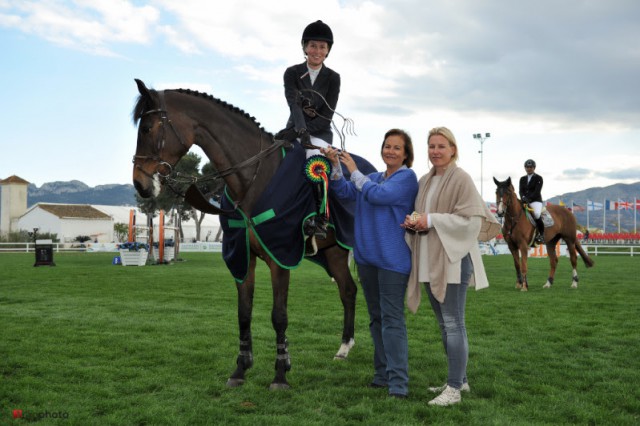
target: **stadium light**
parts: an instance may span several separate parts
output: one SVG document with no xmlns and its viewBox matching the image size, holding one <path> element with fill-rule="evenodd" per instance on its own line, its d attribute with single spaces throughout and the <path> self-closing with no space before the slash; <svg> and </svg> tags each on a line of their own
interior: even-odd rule
<svg viewBox="0 0 640 426">
<path fill-rule="evenodd" d="M 477 134 L 473 134 L 473 138 L 479 140 L 480 144 L 480 149 L 478 152 L 480 153 L 481 165 L 481 196 L 484 202 L 483 193 L 483 145 L 486 139 L 491 137 L 490 133 L 485 133 L 484 137 L 481 133 L 475 133 Z"/>
</svg>

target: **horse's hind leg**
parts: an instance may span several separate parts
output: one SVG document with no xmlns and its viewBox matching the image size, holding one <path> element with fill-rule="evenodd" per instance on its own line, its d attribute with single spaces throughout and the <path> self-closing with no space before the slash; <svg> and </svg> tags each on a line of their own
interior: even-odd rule
<svg viewBox="0 0 640 426">
<path fill-rule="evenodd" d="M 329 266 L 329 272 L 337 283 L 344 312 L 342 342 L 338 351 L 334 357 L 334 360 L 342 360 L 347 358 L 351 349 L 355 344 L 354 336 L 355 314 L 357 287 L 352 277 L 348 264 L 348 251 L 336 245 L 324 252 Z"/>
<path fill-rule="evenodd" d="M 547 253 L 550 264 L 550 269 L 547 281 L 543 286 L 543 288 L 549 288 L 553 285 L 555 274 L 557 268 L 558 260 L 555 248 L 557 240 L 551 240 L 546 246 Z"/>
<path fill-rule="evenodd" d="M 279 267 L 272 262 L 270 263 L 273 294 L 272 322 L 276 335 L 276 346 L 277 352 L 275 366 L 276 374 L 269 388 L 270 390 L 291 388 L 286 379 L 286 373 L 291 369 L 291 365 L 286 334 L 286 330 L 288 326 L 287 305 L 290 271 Z"/>
<path fill-rule="evenodd" d="M 255 284 L 255 265 L 256 267 L 255 256 L 250 261 L 248 278 L 242 283 L 236 283 L 238 295 L 238 318 L 240 337 L 240 349 L 236 363 L 237 365 L 235 370 L 227 381 L 227 386 L 232 387 L 236 387 L 242 385 L 245 380 L 245 374 L 248 369 L 252 367 L 253 363 L 251 328 L 252 309 Z"/>
<path fill-rule="evenodd" d="M 529 246 L 525 245 L 520 247 L 520 267 L 521 275 L 520 280 L 521 278 L 522 286 L 521 291 L 528 291 L 528 282 L 527 278 L 528 266 L 528 247 Z"/>
<path fill-rule="evenodd" d="M 576 248 L 574 243 L 569 243 L 565 241 L 567 244 L 567 249 L 569 253 L 571 265 L 572 265 L 572 281 L 571 288 L 575 289 L 578 287 L 578 283 L 579 279 L 577 271 L 577 259 Z"/>
</svg>

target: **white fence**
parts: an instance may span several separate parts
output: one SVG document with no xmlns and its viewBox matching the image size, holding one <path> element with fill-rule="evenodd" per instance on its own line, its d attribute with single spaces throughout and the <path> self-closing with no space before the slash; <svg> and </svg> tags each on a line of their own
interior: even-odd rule
<svg viewBox="0 0 640 426">
<path fill-rule="evenodd" d="M 603 255 L 613 255 L 640 256 L 640 245 L 626 244 L 590 244 L 582 246 L 588 254 L 596 256 Z M 117 243 L 91 243 L 70 245 L 69 243 L 53 243 L 53 250 L 56 252 L 118 252 Z M 180 252 L 222 252 L 222 242 L 195 242 L 193 243 L 180 243 Z M 0 253 L 5 252 L 35 252 L 35 243 L 30 243 L 0 243 Z M 480 247 L 482 255 L 493 255 L 510 254 L 507 245 L 503 243 L 496 244 L 486 243 L 480 243 Z M 533 257 L 540 256 L 547 256 L 543 246 L 537 250 L 531 249 L 529 255 Z M 567 256 L 565 244 L 561 244 L 558 248 L 560 256 Z"/>
<path fill-rule="evenodd" d="M 53 250 L 56 252 L 118 252 L 117 243 L 95 243 L 75 244 L 71 245 L 67 243 L 53 243 Z M 222 252 L 222 242 L 196 242 L 194 243 L 180 243 L 180 252 Z M 35 243 L 31 242 L 29 243 L 0 243 L 0 253 L 5 252 L 35 252 Z"/>
</svg>

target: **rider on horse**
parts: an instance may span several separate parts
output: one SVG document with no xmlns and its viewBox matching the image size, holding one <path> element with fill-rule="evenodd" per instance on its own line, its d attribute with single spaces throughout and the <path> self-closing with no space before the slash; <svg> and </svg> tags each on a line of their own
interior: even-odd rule
<svg viewBox="0 0 640 426">
<path fill-rule="evenodd" d="M 285 96 L 291 112 L 286 127 L 275 135 L 276 139 L 297 140 L 307 149 L 307 158 L 320 154 L 319 148 L 323 148 L 331 145 L 333 137 L 331 122 L 338 100 L 340 88 L 340 75 L 323 64 L 331 49 L 333 42 L 333 33 L 328 25 L 319 20 L 308 25 L 303 32 L 301 42 L 306 62 L 287 68 L 284 75 Z M 328 218 L 326 212 L 322 211 L 325 183 L 313 183 L 317 214 L 305 223 L 305 233 L 310 236 L 314 234 L 319 238 L 326 238 Z"/>
<path fill-rule="evenodd" d="M 520 179 L 519 186 L 519 192 L 522 202 L 527 204 L 533 211 L 533 215 L 536 223 L 537 231 L 535 242 L 539 244 L 544 244 L 544 224 L 541 218 L 543 204 L 541 195 L 541 191 L 543 184 L 543 178 L 539 175 L 535 173 L 536 164 L 534 160 L 528 159 L 524 164 L 525 170 L 527 174 Z"/>
</svg>

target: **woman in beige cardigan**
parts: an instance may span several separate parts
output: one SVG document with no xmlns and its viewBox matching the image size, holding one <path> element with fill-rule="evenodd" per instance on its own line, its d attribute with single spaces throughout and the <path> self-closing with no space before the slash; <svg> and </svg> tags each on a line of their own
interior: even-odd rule
<svg viewBox="0 0 640 426">
<path fill-rule="evenodd" d="M 424 283 L 434 312 L 439 324 L 448 361 L 448 381 L 443 386 L 428 388 L 440 395 L 430 401 L 430 405 L 447 406 L 461 402 L 461 391 L 470 391 L 466 376 L 468 356 L 468 344 L 465 322 L 466 287 L 475 285 L 476 289 L 485 288 L 488 284 L 478 245 L 478 240 L 485 241 L 495 237 L 501 227 L 482 199 L 469 175 L 456 164 L 458 153 L 456 140 L 451 131 L 444 127 L 436 127 L 429 132 L 428 143 L 429 160 L 433 167 L 419 182 L 419 189 L 415 204 L 415 212 L 407 216 L 403 225 L 407 230 L 406 239 L 412 251 L 412 268 L 407 291 L 407 303 L 410 310 L 415 313 L 420 303 L 421 290 L 419 283 Z"/>
</svg>

